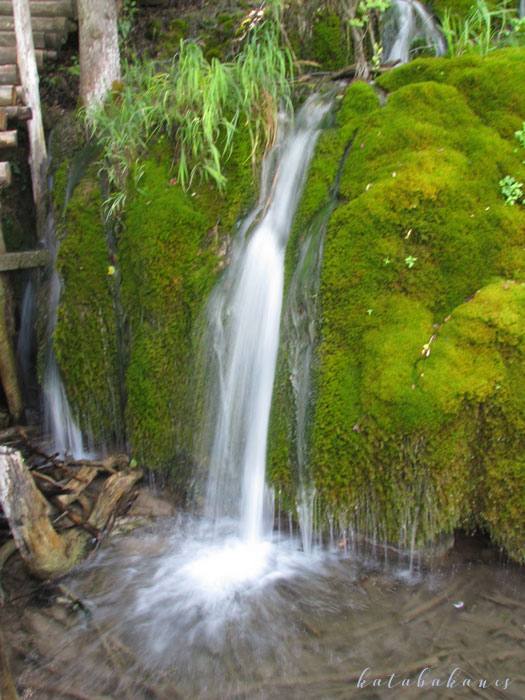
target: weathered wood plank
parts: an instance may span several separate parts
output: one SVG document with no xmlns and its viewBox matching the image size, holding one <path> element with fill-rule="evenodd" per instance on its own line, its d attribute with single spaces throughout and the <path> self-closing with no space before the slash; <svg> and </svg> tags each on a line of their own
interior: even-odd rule
<svg viewBox="0 0 525 700">
<path fill-rule="evenodd" d="M 46 0 L 30 0 L 31 17 L 66 17 L 75 18 L 75 8 L 72 0 L 58 0 L 54 1 Z M 0 0 L 0 16 L 13 17 L 13 4 L 12 0 Z"/>
<path fill-rule="evenodd" d="M 11 168 L 9 162 L 0 162 L 0 188 L 9 186 L 11 183 Z"/>
<path fill-rule="evenodd" d="M 5 107 L 0 107 L 0 131 L 3 131 L 7 129 L 7 122 L 8 118 L 7 111 Z"/>
<path fill-rule="evenodd" d="M 16 41 L 14 33 L 5 31 L 1 31 L 0 34 L 0 46 L 3 47 L 12 46 L 16 46 Z"/>
<path fill-rule="evenodd" d="M 34 32 L 54 32 L 62 34 L 67 38 L 68 28 L 68 19 L 65 17 L 34 17 L 31 22 L 32 28 Z M 15 26 L 14 19 L 10 17 L 0 17 L 0 31 L 15 31 Z"/>
<path fill-rule="evenodd" d="M 16 101 L 16 87 L 13 85 L 0 85 L 0 105 L 14 105 Z"/>
<path fill-rule="evenodd" d="M 11 130 L 9 131 L 0 131 L 0 148 L 12 148 L 10 147 L 16 148 L 18 141 L 18 135 L 16 130 Z"/>
<path fill-rule="evenodd" d="M 0 254 L 0 272 L 11 271 L 46 266 L 49 262 L 49 251 L 45 249 L 30 251 L 12 252 Z"/>
<path fill-rule="evenodd" d="M 16 65 L 0 65 L 0 85 L 9 85 L 18 84 L 19 80 L 19 75 L 18 70 Z"/>
<path fill-rule="evenodd" d="M 32 119 L 32 113 L 30 107 L 22 105 L 9 105 L 2 108 L 6 112 L 8 121 L 9 120 L 26 121 Z"/>
<path fill-rule="evenodd" d="M 35 48 L 35 55 L 38 68 L 40 69 L 44 66 L 44 62 L 50 60 L 54 61 L 57 57 L 57 53 L 55 50 L 39 48 L 39 49 Z M 0 47 L 0 64 L 16 64 L 17 58 L 17 51 L 16 46 L 10 47 Z"/>
</svg>

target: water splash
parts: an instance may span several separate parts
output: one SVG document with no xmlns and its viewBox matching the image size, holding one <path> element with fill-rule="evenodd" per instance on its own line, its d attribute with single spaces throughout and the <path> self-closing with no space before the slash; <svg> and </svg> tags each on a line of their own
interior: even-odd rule
<svg viewBox="0 0 525 700">
<path fill-rule="evenodd" d="M 383 63 L 407 63 L 410 59 L 410 50 L 415 41 L 423 40 L 426 46 L 432 49 L 437 57 L 444 54 L 446 50 L 446 45 L 443 37 L 437 28 L 432 17 L 421 3 L 416 0 L 393 0 L 393 6 L 385 13 L 383 33 L 383 44 L 384 48 Z"/>
</svg>

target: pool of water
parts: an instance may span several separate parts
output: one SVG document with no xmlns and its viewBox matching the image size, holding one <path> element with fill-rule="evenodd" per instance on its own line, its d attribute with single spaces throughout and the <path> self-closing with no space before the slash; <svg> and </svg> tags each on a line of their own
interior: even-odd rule
<svg viewBox="0 0 525 700">
<path fill-rule="evenodd" d="M 234 538 L 225 522 L 219 535 L 194 518 L 167 520 L 163 526 L 114 538 L 103 550 L 64 581 L 58 595 L 25 603 L 14 620 L 14 606 L 5 606 L 0 622 L 10 644 L 19 653 L 12 666 L 23 698 L 129 699 L 246 700 L 339 700 L 343 698 L 445 698 L 468 697 L 520 699 L 525 697 L 525 579 L 522 569 L 500 563 L 495 552 L 474 546 L 472 538 L 464 539 L 461 550 L 447 555 L 431 566 L 407 568 L 406 561 L 375 551 L 321 550 L 305 555 L 292 537 L 247 543 Z"/>
</svg>

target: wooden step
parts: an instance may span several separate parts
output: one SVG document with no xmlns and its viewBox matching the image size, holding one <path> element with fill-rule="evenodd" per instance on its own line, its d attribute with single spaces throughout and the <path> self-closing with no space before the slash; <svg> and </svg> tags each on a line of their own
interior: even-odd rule
<svg viewBox="0 0 525 700">
<path fill-rule="evenodd" d="M 16 102 L 16 86 L 12 85 L 4 85 L 0 86 L 0 105 L 14 105 Z"/>
<path fill-rule="evenodd" d="M 18 135 L 17 130 L 12 130 L 8 131 L 0 131 L 0 148 L 16 148 L 18 143 L 17 138 Z"/>
<path fill-rule="evenodd" d="M 33 268 L 41 266 L 46 266 L 49 262 L 50 258 L 49 251 L 44 249 L 39 249 L 39 250 L 16 252 L 12 252 L 0 254 L 0 272 L 4 272 L 14 270 Z"/>
<path fill-rule="evenodd" d="M 11 168 L 9 162 L 0 162 L 0 188 L 8 186 L 11 184 Z"/>
<path fill-rule="evenodd" d="M 8 121 L 29 121 L 32 117 L 32 111 L 30 107 L 23 105 L 9 105 L 3 108 L 6 112 Z"/>
<path fill-rule="evenodd" d="M 76 18 L 76 9 L 72 0 L 61 0 L 53 2 L 48 0 L 30 0 L 30 9 L 31 17 L 63 17 Z M 13 16 L 13 9 L 12 0 L 0 0 L 0 16 Z"/>
<path fill-rule="evenodd" d="M 35 49 L 35 55 L 38 69 L 43 67 L 45 61 L 54 61 L 57 57 L 57 53 L 55 50 Z M 9 64 L 15 64 L 17 61 L 17 56 L 16 47 L 0 47 L 0 65 Z"/>
<path fill-rule="evenodd" d="M 70 20 L 65 17 L 34 17 L 31 22 L 33 30 L 33 32 L 53 32 L 64 35 L 66 38 L 68 33 Z M 0 16 L 0 31 L 15 31 L 14 22 L 13 17 Z"/>
<path fill-rule="evenodd" d="M 16 46 L 16 37 L 14 33 L 15 32 L 3 31 L 0 34 L 0 47 L 7 47 Z"/>
<path fill-rule="evenodd" d="M 18 84 L 19 80 L 18 70 L 16 65 L 0 65 L 0 85 L 9 85 Z"/>
<path fill-rule="evenodd" d="M 0 107 L 0 131 L 3 131 L 7 129 L 7 123 L 8 119 L 6 107 Z"/>
</svg>

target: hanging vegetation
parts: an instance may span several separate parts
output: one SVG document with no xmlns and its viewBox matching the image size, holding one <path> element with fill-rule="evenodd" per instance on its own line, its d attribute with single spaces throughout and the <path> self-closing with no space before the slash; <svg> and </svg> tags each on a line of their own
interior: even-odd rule
<svg viewBox="0 0 525 700">
<path fill-rule="evenodd" d="M 150 59 L 125 63 L 122 82 L 114 85 L 112 98 L 107 104 L 84 114 L 90 131 L 103 148 L 101 166 L 107 173 L 111 190 L 108 202 L 110 214 L 122 210 L 126 197 L 126 181 L 130 175 L 138 185 L 143 173 L 139 160 L 156 137 L 165 132 L 172 141 L 176 178 L 185 190 L 196 180 L 212 181 L 221 189 L 225 183 L 223 164 L 231 152 L 233 137 L 241 126 L 248 127 L 252 148 L 252 160 L 271 145 L 274 136 L 279 105 L 290 108 L 292 65 L 290 52 L 281 46 L 279 24 L 272 17 L 248 27 L 240 50 L 232 61 L 222 62 L 213 57 L 208 63 L 197 41 L 181 42 L 177 55 L 160 71 L 157 63 Z"/>
</svg>

